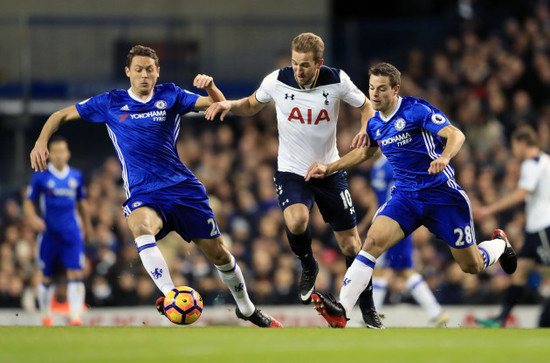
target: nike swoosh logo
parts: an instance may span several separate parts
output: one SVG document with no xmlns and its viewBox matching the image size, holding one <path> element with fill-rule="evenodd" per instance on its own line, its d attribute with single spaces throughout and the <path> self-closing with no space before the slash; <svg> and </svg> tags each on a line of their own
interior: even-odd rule
<svg viewBox="0 0 550 363">
<path fill-rule="evenodd" d="M 306 295 L 300 294 L 301 300 L 306 301 L 304 300 L 308 300 L 311 296 L 314 290 L 314 285 L 308 292 Z"/>
</svg>

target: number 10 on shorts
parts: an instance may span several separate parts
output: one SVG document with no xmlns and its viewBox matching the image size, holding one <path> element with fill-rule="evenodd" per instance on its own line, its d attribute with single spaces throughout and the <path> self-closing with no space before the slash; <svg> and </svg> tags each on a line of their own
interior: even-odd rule
<svg viewBox="0 0 550 363">
<path fill-rule="evenodd" d="M 343 202 L 343 205 L 345 209 L 349 209 L 350 213 L 350 214 L 354 214 L 355 212 L 353 205 L 351 196 L 349 190 L 346 189 L 341 192 L 340 191 L 340 196 Z"/>
</svg>

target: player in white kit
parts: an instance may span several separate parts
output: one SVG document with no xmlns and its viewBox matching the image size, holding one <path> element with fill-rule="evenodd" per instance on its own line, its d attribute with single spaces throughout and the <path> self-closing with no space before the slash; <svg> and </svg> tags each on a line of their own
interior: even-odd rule
<svg viewBox="0 0 550 363">
<path fill-rule="evenodd" d="M 541 150 L 538 144 L 538 138 L 536 132 L 531 127 L 523 126 L 514 131 L 511 138 L 511 145 L 514 156 L 522 161 L 520 178 L 516 190 L 500 198 L 492 204 L 480 208 L 474 212 L 474 218 L 481 219 L 505 210 L 525 201 L 526 215 L 525 238 L 524 244 L 518 254 L 517 274 L 512 275 L 512 283 L 505 293 L 501 311 L 498 316 L 488 319 L 476 319 L 479 324 L 489 327 L 503 327 L 508 316 L 521 297 L 530 272 L 539 264 L 550 265 L 550 183 L 550 156 Z"/>
<path fill-rule="evenodd" d="M 306 182 L 304 178 L 309 167 L 313 162 L 321 160 L 326 164 L 340 159 L 336 143 L 338 114 L 341 100 L 361 110 L 361 130 L 365 129 L 367 121 L 374 113 L 369 100 L 354 84 L 344 71 L 323 65 L 324 44 L 321 38 L 311 33 L 303 33 L 293 39 L 291 49 L 292 66 L 276 70 L 265 77 L 258 90 L 251 96 L 238 100 L 213 103 L 206 112 L 207 119 L 213 119 L 219 112 L 222 120 L 229 111 L 240 116 L 252 116 L 262 109 L 273 100 L 276 107 L 279 137 L 278 167 L 275 176 L 275 184 L 284 219 L 290 246 L 301 262 L 302 268 L 300 287 L 300 299 L 305 305 L 310 303 L 318 270 L 318 266 L 311 249 L 311 233 L 308 226 L 310 209 L 316 202 L 325 221 L 330 224 L 349 268 L 361 246 L 354 209 L 349 190 L 345 172 L 339 171 L 322 180 L 313 180 Z M 364 321 L 369 328 L 383 328 L 372 300 L 372 286 L 360 298 L 360 305 Z M 363 146 L 366 142 L 366 133 L 357 133 L 351 147 Z"/>
</svg>

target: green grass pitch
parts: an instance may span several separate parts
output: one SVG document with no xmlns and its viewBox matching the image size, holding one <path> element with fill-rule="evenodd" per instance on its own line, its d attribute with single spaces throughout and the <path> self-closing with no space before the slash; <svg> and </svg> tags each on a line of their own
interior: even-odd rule
<svg viewBox="0 0 550 363">
<path fill-rule="evenodd" d="M 262 329 L 251 327 L 145 327 L 0 327 L 0 362 L 157 362 L 162 363 L 178 361 L 195 362 L 381 362 L 539 362 L 548 361 L 550 356 L 550 329 L 465 329 L 395 328 L 383 330 L 373 330 L 362 328 L 350 328 L 342 330 L 323 328 L 304 328 Z"/>
</svg>

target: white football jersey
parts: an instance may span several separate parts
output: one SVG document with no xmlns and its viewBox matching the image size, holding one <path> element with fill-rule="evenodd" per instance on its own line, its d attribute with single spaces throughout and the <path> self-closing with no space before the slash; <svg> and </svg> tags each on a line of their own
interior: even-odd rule
<svg viewBox="0 0 550 363">
<path fill-rule="evenodd" d="M 526 206 L 526 231 L 529 233 L 535 233 L 545 229 L 550 226 L 550 185 L 548 181 L 550 180 L 550 157 L 548 154 L 541 152 L 538 157 L 531 159 L 524 160 L 521 165 L 521 174 L 518 183 L 518 187 L 528 191 L 525 202 Z"/>
<path fill-rule="evenodd" d="M 296 82 L 292 67 L 287 67 L 273 72 L 265 77 L 255 95 L 256 99 L 263 104 L 274 100 L 276 107 L 279 137 L 278 170 L 305 176 L 309 167 L 313 162 L 330 163 L 339 159 L 336 141 L 337 129 L 337 122 L 339 111 L 340 99 L 354 107 L 360 108 L 366 101 L 366 96 L 353 83 L 345 72 L 338 69 L 322 66 L 319 70 L 310 88 L 306 89 L 302 87 Z"/>
</svg>

